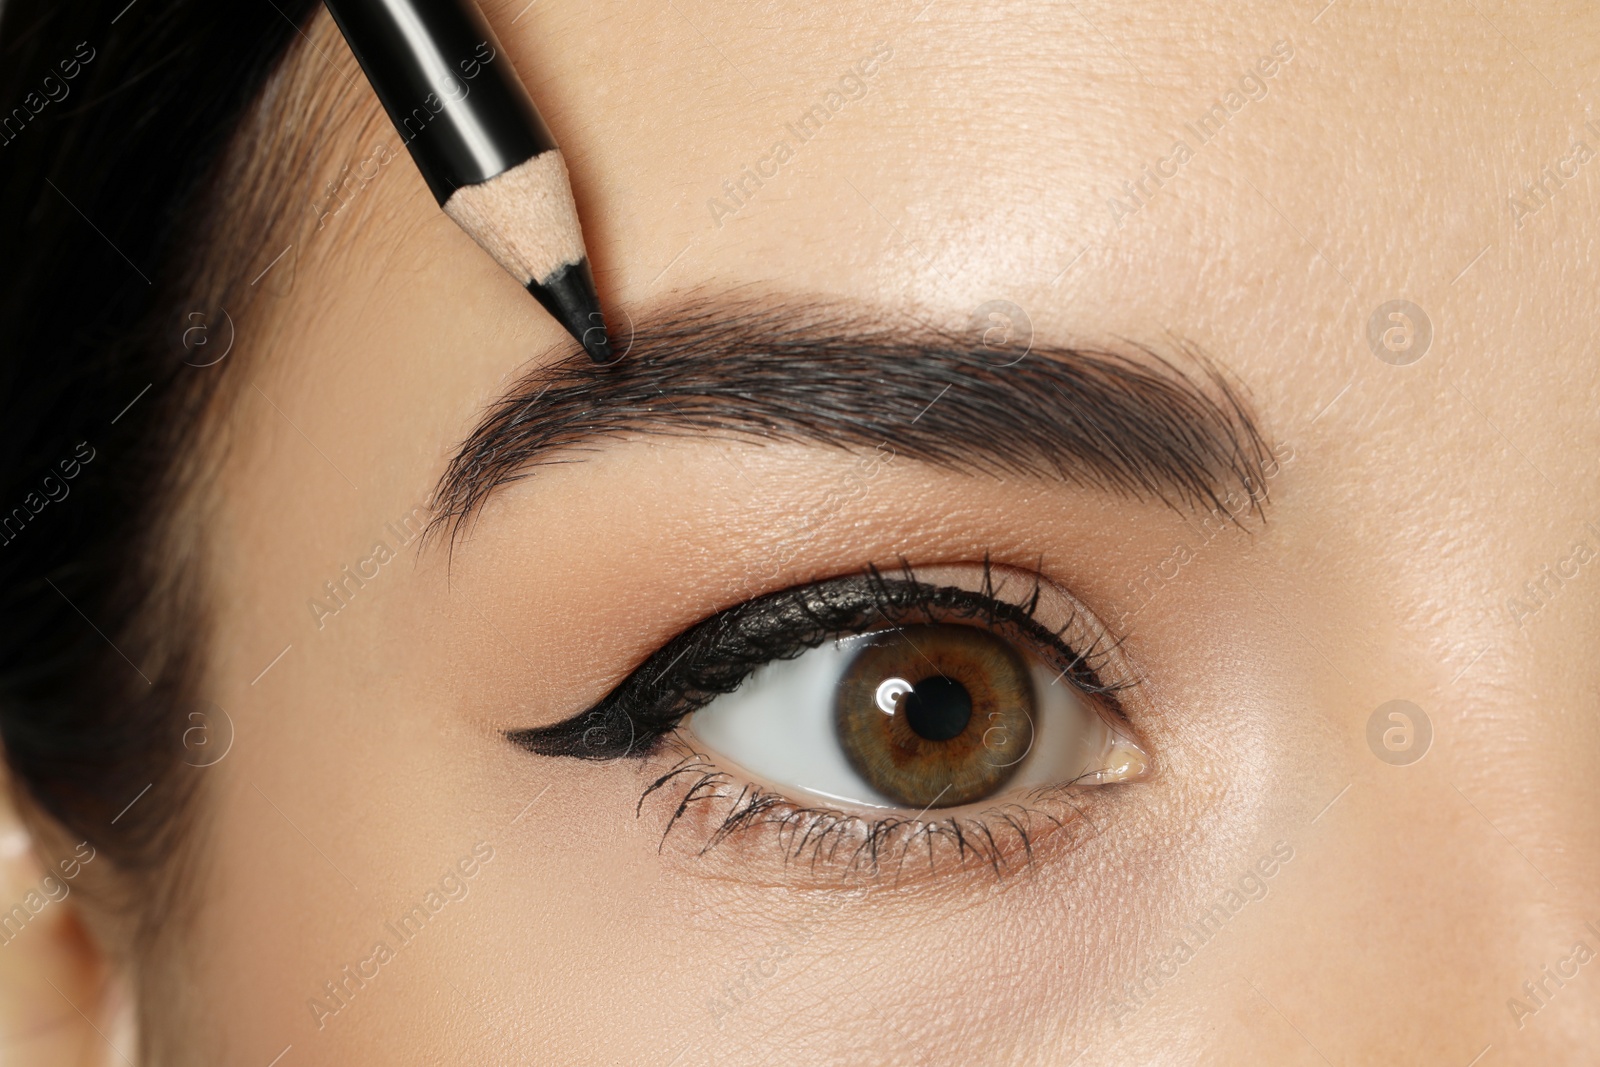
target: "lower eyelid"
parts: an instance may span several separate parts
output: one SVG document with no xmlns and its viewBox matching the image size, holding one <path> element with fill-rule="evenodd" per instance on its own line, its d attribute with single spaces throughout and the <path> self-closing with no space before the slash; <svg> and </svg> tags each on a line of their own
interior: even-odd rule
<svg viewBox="0 0 1600 1067">
<path fill-rule="evenodd" d="M 680 730 L 669 736 L 661 752 L 648 761 L 648 783 L 636 809 L 637 816 L 662 820 L 661 853 L 693 864 L 685 869 L 697 876 L 792 888 L 945 882 L 964 885 L 967 876 L 991 880 L 1020 874 L 1036 863 L 1064 858 L 1098 836 L 1127 792 L 1116 785 L 1084 786 L 1070 781 L 1024 790 L 967 808 L 942 809 L 937 818 L 914 812 L 882 814 L 801 803 L 717 765 Z"/>
</svg>

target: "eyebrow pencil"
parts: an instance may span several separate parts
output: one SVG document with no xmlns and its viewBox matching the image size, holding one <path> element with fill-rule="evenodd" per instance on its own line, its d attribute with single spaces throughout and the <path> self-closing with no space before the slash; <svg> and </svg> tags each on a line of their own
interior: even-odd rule
<svg viewBox="0 0 1600 1067">
<path fill-rule="evenodd" d="M 328 8 L 441 208 L 520 282 L 573 335 L 596 362 L 609 362 L 612 357 L 563 156 L 483 14 L 472 0 L 324 0 Z"/>
</svg>

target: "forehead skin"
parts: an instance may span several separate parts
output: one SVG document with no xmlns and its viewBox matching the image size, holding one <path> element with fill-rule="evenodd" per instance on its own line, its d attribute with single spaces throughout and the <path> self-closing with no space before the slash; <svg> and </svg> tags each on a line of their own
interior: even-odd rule
<svg viewBox="0 0 1600 1067">
<path fill-rule="evenodd" d="M 775 524 L 808 512 L 853 462 L 827 450 L 702 441 L 625 445 L 520 484 L 494 498 L 447 573 L 442 552 L 404 550 L 319 625 L 308 605 L 420 504 L 487 403 L 563 339 L 529 298 L 438 212 L 408 159 L 362 166 L 393 134 L 347 145 L 351 166 L 378 173 L 311 237 L 294 275 L 240 332 L 249 367 L 211 528 L 215 629 L 211 696 L 234 720 L 235 747 L 208 777 L 207 869 L 187 963 L 189 996 L 162 1009 L 195 1062 L 365 1063 L 538 1062 L 1144 1063 L 1381 1062 L 1559 1062 L 1596 1040 L 1600 979 L 1544 980 L 1581 942 L 1600 950 L 1600 794 L 1594 775 L 1598 562 L 1572 563 L 1575 542 L 1600 545 L 1593 309 L 1600 162 L 1581 96 L 1597 57 L 1596 21 L 1570 7 L 1121 4 L 635 4 L 514 1 L 484 5 L 568 156 L 595 270 L 618 331 L 692 294 L 824 295 L 961 329 L 984 301 L 1011 300 L 1051 342 L 1193 340 L 1236 375 L 1285 461 L 1264 528 L 1217 536 L 1180 567 L 1173 552 L 1198 536 L 1183 516 L 1082 491 L 896 467 L 833 518 L 784 573 L 789 582 L 885 562 L 1038 561 L 1105 620 L 1132 619 L 1127 650 L 1149 683 L 1134 716 L 1159 773 L 1124 790 L 1097 838 L 1007 884 L 848 893 L 783 883 L 769 857 L 657 855 L 661 821 L 633 817 L 643 772 L 530 757 L 499 735 L 581 711 L 678 629 L 750 593 Z M 494 858 L 320 1028 L 309 1005 L 481 841 Z M 1424 709 L 1434 737 L 1422 761 L 1393 767 L 1368 747 L 1368 718 L 1396 698 Z M 1374 357 L 1367 322 L 1388 300 L 1410 300 L 1432 325 L 1424 358 L 1400 367 Z M 876 54 L 866 89 L 803 143 L 788 127 Z M 1277 65 L 1213 133 L 1191 129 L 1278 45 Z M 1184 930 L 1241 885 L 1266 887 L 1203 943 Z M 724 189 L 749 166 L 767 176 L 735 205 Z M 1280 841 L 1293 855 L 1264 881 L 1253 873 Z M 355 72 L 342 45 L 310 77 Z"/>
</svg>

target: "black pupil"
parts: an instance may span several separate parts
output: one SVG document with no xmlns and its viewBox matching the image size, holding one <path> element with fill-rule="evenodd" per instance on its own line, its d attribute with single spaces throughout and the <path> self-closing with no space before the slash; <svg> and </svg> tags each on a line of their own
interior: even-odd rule
<svg viewBox="0 0 1600 1067">
<path fill-rule="evenodd" d="M 903 714 L 906 723 L 915 734 L 929 741 L 947 741 L 960 735 L 966 728 L 971 718 L 972 700 L 966 688 L 957 681 L 941 675 L 922 680 L 900 699 L 898 710 Z"/>
</svg>

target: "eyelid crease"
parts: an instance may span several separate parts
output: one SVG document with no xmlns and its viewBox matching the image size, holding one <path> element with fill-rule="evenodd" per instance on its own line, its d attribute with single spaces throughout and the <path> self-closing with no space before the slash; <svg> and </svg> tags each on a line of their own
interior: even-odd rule
<svg viewBox="0 0 1600 1067">
<path fill-rule="evenodd" d="M 600 367 L 580 355 L 532 371 L 492 406 L 450 462 L 433 495 L 427 538 L 447 533 L 452 543 L 496 488 L 532 475 L 541 464 L 575 461 L 609 441 L 629 435 L 695 436 L 705 434 L 869 450 L 888 442 L 899 455 L 964 472 L 1052 478 L 1090 489 L 1160 502 L 1171 508 L 1242 510 L 1223 506 L 1236 487 L 1246 491 L 1251 511 L 1263 518 L 1270 449 L 1237 388 L 1197 346 L 1175 338 L 1171 357 L 1146 344 L 1124 341 L 1128 351 L 1032 344 L 1020 361 L 997 364 L 978 334 L 962 334 L 837 304 L 746 300 L 699 301 L 666 308 L 639 333 L 628 358 Z"/>
</svg>

